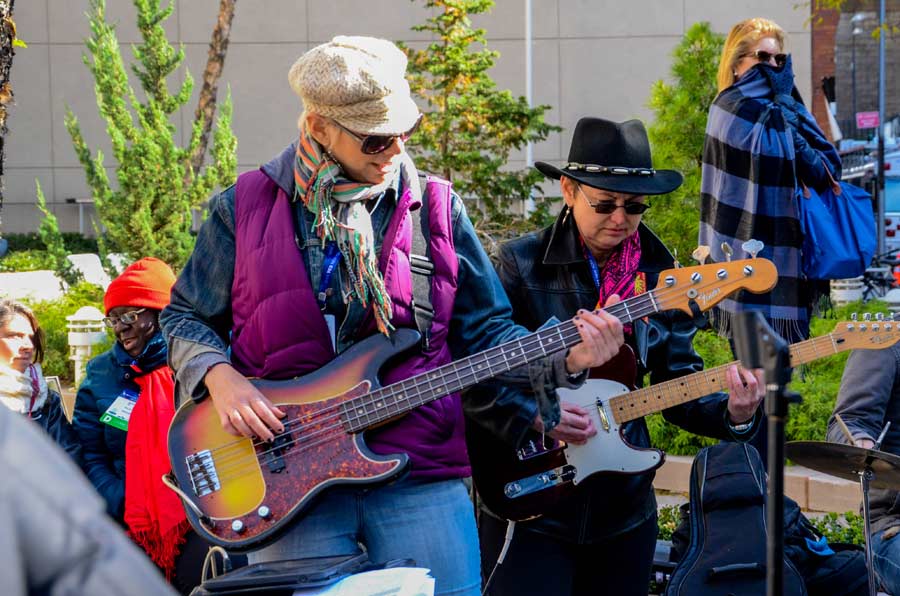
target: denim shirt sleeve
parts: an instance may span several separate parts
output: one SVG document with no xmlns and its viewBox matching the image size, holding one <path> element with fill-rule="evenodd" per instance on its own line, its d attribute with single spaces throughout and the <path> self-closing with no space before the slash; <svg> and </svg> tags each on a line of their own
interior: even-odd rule
<svg viewBox="0 0 900 596">
<path fill-rule="evenodd" d="M 170 303 L 161 314 L 160 323 L 169 347 L 169 364 L 175 373 L 176 385 L 176 398 L 179 404 L 188 399 L 200 399 L 208 395 L 203 380 L 209 368 L 220 363 L 229 362 L 227 340 L 232 324 L 231 293 L 235 255 L 234 218 L 234 187 L 232 186 L 212 199 L 209 208 L 209 217 L 201 226 L 193 252 L 172 290 Z"/>
<path fill-rule="evenodd" d="M 491 262 L 480 243 L 460 199 L 454 195 L 453 210 L 453 236 L 459 263 L 458 287 L 449 334 L 449 345 L 455 359 L 482 351 L 530 333 L 527 329 L 513 322 L 510 302 Z M 531 390 L 538 398 L 537 403 L 542 404 L 541 413 L 548 430 L 559 422 L 559 408 L 553 389 L 560 387 L 576 387 L 582 383 L 586 375 L 570 378 L 565 368 L 566 351 L 561 351 L 545 359 L 541 359 L 497 377 L 497 381 Z M 534 411 L 525 413 L 533 418 Z"/>
</svg>

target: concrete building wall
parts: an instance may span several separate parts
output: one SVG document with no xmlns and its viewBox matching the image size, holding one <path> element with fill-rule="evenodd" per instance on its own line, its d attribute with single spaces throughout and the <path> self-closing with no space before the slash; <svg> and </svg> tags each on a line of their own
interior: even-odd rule
<svg viewBox="0 0 900 596">
<path fill-rule="evenodd" d="M 808 9 L 794 9 L 795 2 L 772 0 L 533 0 L 533 46 L 534 102 L 551 105 L 547 120 L 564 128 L 534 148 L 535 160 L 564 161 L 574 125 L 580 116 L 595 115 L 620 120 L 636 117 L 648 120 L 653 116 L 646 106 L 652 82 L 668 78 L 672 51 L 689 25 L 705 19 L 723 34 L 734 22 L 756 15 L 773 19 L 788 31 L 799 90 L 809 98 L 811 61 Z M 9 118 L 3 226 L 6 233 L 34 230 L 40 221 L 35 203 L 35 179 L 39 180 L 63 231 L 79 230 L 79 208 L 65 200 L 91 196 L 63 122 L 67 105 L 78 116 L 89 147 L 102 149 L 111 165 L 104 125 L 97 112 L 92 79 L 82 60 L 84 39 L 88 37 L 87 0 L 28 0 L 15 3 L 18 32 L 29 48 L 17 50 L 11 77 L 16 99 Z M 238 139 L 238 160 L 240 172 L 256 167 L 293 140 L 299 103 L 286 82 L 286 71 L 301 52 L 338 34 L 364 34 L 405 41 L 416 47 L 430 38 L 409 28 L 425 21 L 430 12 L 410 0 L 243 0 L 238 3 L 221 87 L 230 86 L 234 102 L 234 129 Z M 525 94 L 524 0 L 498 0 L 493 12 L 473 20 L 488 31 L 489 45 L 501 54 L 493 73 L 500 87 Z M 201 75 L 219 0 L 176 0 L 176 12 L 165 26 L 171 39 L 184 44 L 187 67 L 195 79 Z M 130 0 L 107 0 L 109 20 L 117 22 L 122 48 L 139 40 Z M 176 120 L 183 141 L 193 114 L 196 96 Z M 525 153 L 515 154 L 510 161 L 512 168 L 525 165 Z M 84 208 L 85 229 L 90 232 L 91 207 Z"/>
</svg>

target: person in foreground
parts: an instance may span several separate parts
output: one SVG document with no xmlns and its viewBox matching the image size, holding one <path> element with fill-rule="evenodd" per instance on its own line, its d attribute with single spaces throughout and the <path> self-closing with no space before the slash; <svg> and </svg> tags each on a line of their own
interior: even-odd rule
<svg viewBox="0 0 900 596">
<path fill-rule="evenodd" d="M 58 595 L 77 594 L 104 596 L 134 595 L 163 596 L 174 593 L 153 565 L 105 514 L 103 503 L 72 461 L 37 428 L 6 408 L 0 408 L 0 510 L 0 522 L 5 530 L 0 534 L 0 554 L 4 564 L 2 586 L 4 596 Z"/>
<path fill-rule="evenodd" d="M 48 388 L 41 366 L 44 354 L 44 333 L 32 311 L 26 305 L 10 300 L 0 300 L 0 402 L 9 409 L 25 416 L 39 425 L 70 455 L 76 464 L 81 465 L 81 447 L 77 437 L 62 408 L 61 396 Z"/>
<path fill-rule="evenodd" d="M 174 413 L 174 386 L 172 373 L 166 364 L 167 348 L 159 328 L 158 315 L 168 302 L 175 275 L 169 266 L 158 259 L 146 257 L 132 264 L 108 286 L 104 298 L 105 322 L 114 332 L 116 341 L 112 348 L 88 362 L 85 380 L 77 392 L 74 423 L 84 449 L 84 467 L 88 478 L 106 502 L 109 515 L 127 528 L 128 533 L 147 553 L 180 592 L 189 593 L 199 582 L 206 545 L 190 528 L 178 497 L 159 480 L 171 469 L 167 455 L 166 434 Z"/>
<path fill-rule="evenodd" d="M 709 246 L 714 261 L 724 261 L 723 242 L 731 247 L 735 255 L 743 255 L 742 243 L 751 239 L 762 241 L 765 246 L 760 255 L 774 261 L 780 277 L 771 293 L 754 294 L 744 291 L 722 302 L 715 311 L 719 328 L 730 335 L 730 316 L 745 309 L 763 312 L 778 333 L 791 344 L 808 338 L 810 310 L 819 295 L 816 283 L 803 277 L 801 269 L 802 236 L 797 203 L 798 191 L 807 186 L 821 192 L 841 177 L 840 157 L 803 104 L 795 86 L 790 54 L 785 54 L 785 33 L 775 22 L 754 17 L 736 24 L 727 36 L 718 68 L 718 95 L 710 108 L 703 152 L 699 244 Z"/>
<path fill-rule="evenodd" d="M 641 220 L 651 196 L 667 194 L 681 185 L 683 176 L 672 170 L 653 170 L 649 141 L 643 125 L 638 119 L 620 123 L 588 117 L 577 122 L 567 164 L 560 168 L 539 161 L 535 166 L 549 178 L 559 179 L 565 205 L 553 226 L 501 245 L 497 267 L 500 278 L 513 306 L 514 320 L 533 329 L 549 318 L 577 309 L 591 309 L 614 293 L 625 299 L 655 287 L 661 271 L 674 267 L 672 254 Z M 598 474 L 579 485 L 572 494 L 535 520 L 518 523 L 506 558 L 489 587 L 490 594 L 586 594 L 647 595 L 657 532 L 656 501 L 652 486 L 653 472 L 636 475 Z M 613 366 L 592 369 L 591 376 L 614 379 L 638 387 L 647 374 L 653 384 L 702 370 L 703 362 L 691 345 L 696 329 L 692 319 L 679 311 L 660 313 L 625 326 L 625 347 Z M 549 424 L 534 397 L 518 389 L 483 386 L 464 395 L 464 404 L 471 424 L 482 424 L 517 447 L 531 430 L 568 443 L 582 444 L 599 432 L 584 408 L 562 400 L 557 407 L 563 412 L 558 424 Z M 744 440 L 755 433 L 762 388 L 755 375 L 733 366 L 726 373 L 730 396 L 718 393 L 663 411 L 666 419 L 692 432 L 723 439 Z M 482 506 L 480 521 L 483 572 L 486 578 L 494 566 L 504 540 L 507 523 Z M 648 447 L 651 440 L 643 417 L 624 425 L 624 438 L 635 447 Z M 652 206 L 665 209 L 665 200 L 657 200 Z M 633 378 L 621 379 L 622 371 L 632 371 Z"/>
<path fill-rule="evenodd" d="M 881 451 L 900 456 L 900 348 L 896 344 L 886 349 L 853 351 L 847 360 L 833 414 L 828 423 L 827 440 L 872 449 L 887 423 L 891 425 L 880 446 Z M 900 526 L 900 490 L 869 488 L 871 539 L 875 570 L 884 591 L 890 594 L 900 594 Z M 840 415 L 852 435 L 852 443 L 841 428 L 834 415 Z"/>
<path fill-rule="evenodd" d="M 393 43 L 371 37 L 338 37 L 307 52 L 290 68 L 289 83 L 303 101 L 299 139 L 259 170 L 240 175 L 236 184 L 213 199 L 194 251 L 173 289 L 172 302 L 161 317 L 181 399 L 211 399 L 226 431 L 267 440 L 284 431 L 283 413 L 244 378 L 287 379 L 315 371 L 361 340 L 402 327 L 416 328 L 410 256 L 415 218 L 424 210 L 429 220 L 421 225 L 432 267 L 430 290 L 433 318 L 426 342 L 386 369 L 385 385 L 529 333 L 510 320 L 511 308 L 460 201 L 445 182 L 431 179 L 424 185 L 404 146 L 421 119 L 405 78 L 406 58 Z M 480 594 L 480 575 L 477 537 L 472 506 L 463 479 L 470 475 L 459 395 L 452 395 L 420 406 L 399 420 L 366 434 L 369 448 L 377 454 L 407 453 L 412 463 L 407 477 L 377 488 L 336 488 L 328 492 L 278 540 L 249 555 L 250 562 L 358 553 L 363 544 L 373 562 L 409 557 L 434 574 L 437 594 Z M 604 312 L 579 314 L 576 324 L 583 342 L 505 375 L 503 380 L 545 391 L 545 387 L 574 386 L 583 381 L 583 370 L 607 361 L 623 342 L 620 322 Z M 311 462 L 291 459 L 298 475 Z"/>
</svg>

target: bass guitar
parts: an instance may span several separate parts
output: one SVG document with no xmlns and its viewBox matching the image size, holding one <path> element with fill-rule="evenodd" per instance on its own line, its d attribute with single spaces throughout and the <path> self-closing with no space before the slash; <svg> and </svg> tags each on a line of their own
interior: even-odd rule
<svg viewBox="0 0 900 596">
<path fill-rule="evenodd" d="M 641 474 L 657 468 L 664 463 L 665 453 L 658 449 L 633 447 L 623 439 L 623 428 L 626 423 L 725 389 L 727 368 L 739 362 L 734 362 L 633 391 L 624 384 L 608 379 L 589 379 L 578 389 L 558 389 L 559 399 L 577 404 L 589 411 L 598 433 L 582 445 L 565 445 L 551 440 L 542 444 L 539 439 L 517 449 L 470 423 L 467 427 L 467 440 L 475 485 L 482 501 L 493 514 L 506 519 L 520 521 L 539 516 L 562 501 L 584 480 L 597 473 Z M 881 317 L 875 320 L 839 322 L 832 333 L 793 344 L 790 351 L 791 365 L 796 366 L 852 349 L 884 349 L 900 340 L 900 323 Z"/>
<path fill-rule="evenodd" d="M 224 431 L 211 399 L 183 404 L 176 413 L 169 430 L 168 447 L 173 472 L 166 482 L 183 499 L 188 519 L 196 531 L 207 541 L 234 550 L 250 549 L 274 538 L 291 520 L 300 515 L 328 488 L 340 485 L 362 486 L 389 481 L 403 472 L 409 458 L 405 454 L 376 455 L 364 443 L 364 431 L 404 415 L 412 409 L 577 344 L 581 341 L 575 324 L 570 320 L 382 388 L 377 375 L 384 362 L 419 344 L 419 332 L 401 328 L 388 337 L 378 334 L 356 344 L 316 372 L 286 381 L 251 380 L 257 389 L 287 414 L 283 421 L 285 428 L 271 443 L 232 436 Z M 739 288 L 759 293 L 772 289 L 778 277 L 773 263 L 761 258 L 667 270 L 661 274 L 656 288 L 605 309 L 625 323 L 664 310 L 679 309 L 691 314 L 692 309 L 707 310 Z"/>
</svg>

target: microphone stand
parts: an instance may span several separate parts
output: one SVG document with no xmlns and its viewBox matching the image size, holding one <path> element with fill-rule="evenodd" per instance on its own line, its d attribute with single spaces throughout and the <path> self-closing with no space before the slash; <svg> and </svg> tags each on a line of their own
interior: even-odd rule
<svg viewBox="0 0 900 596">
<path fill-rule="evenodd" d="M 800 402 L 800 395 L 786 390 L 792 374 L 789 344 L 770 327 L 760 312 L 746 311 L 734 315 L 734 339 L 738 358 L 746 369 L 763 368 L 766 385 L 765 410 L 768 422 L 767 545 L 766 574 L 767 596 L 783 596 L 784 584 L 784 433 L 789 404 Z"/>
</svg>

